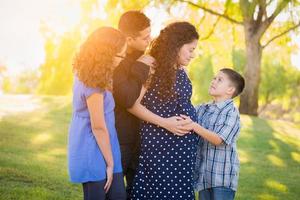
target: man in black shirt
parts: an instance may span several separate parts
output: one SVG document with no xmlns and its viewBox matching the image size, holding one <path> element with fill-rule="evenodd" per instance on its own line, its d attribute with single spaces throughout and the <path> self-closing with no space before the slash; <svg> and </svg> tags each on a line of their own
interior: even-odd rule
<svg viewBox="0 0 300 200">
<path fill-rule="evenodd" d="M 138 161 L 140 142 L 139 130 L 140 120 L 129 112 L 126 110 L 132 107 L 139 96 L 142 86 L 147 80 L 149 72 L 149 66 L 142 62 L 137 61 L 143 54 L 150 42 L 151 38 L 150 33 L 151 35 L 150 19 L 141 12 L 139 11 L 128 11 L 122 15 L 119 21 L 119 30 L 127 37 L 127 54 L 125 58 L 115 70 L 113 78 L 113 93 L 116 105 L 115 109 L 116 127 L 121 149 L 123 172 L 126 177 L 128 198 L 129 196 Z"/>
</svg>

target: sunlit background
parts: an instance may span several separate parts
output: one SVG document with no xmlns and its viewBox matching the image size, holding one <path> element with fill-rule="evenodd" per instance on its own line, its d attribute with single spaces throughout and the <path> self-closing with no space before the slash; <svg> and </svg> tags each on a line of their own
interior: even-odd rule
<svg viewBox="0 0 300 200">
<path fill-rule="evenodd" d="M 72 77 L 72 58 L 76 50 L 83 40 L 96 28 L 103 25 L 116 27 L 118 19 L 123 12 L 130 9 L 142 9 L 151 20 L 152 24 L 152 37 L 157 36 L 162 28 L 171 21 L 180 20 L 188 20 L 197 26 L 201 38 L 197 50 L 198 56 L 191 65 L 190 70 L 191 78 L 195 86 L 194 89 L 193 102 L 197 103 L 207 101 L 209 97 L 206 92 L 210 80 L 214 72 L 218 69 L 225 66 L 233 67 L 242 72 L 245 64 L 245 46 L 243 30 L 240 26 L 236 26 L 223 19 L 217 21 L 217 17 L 183 3 L 173 3 L 176 1 L 142 1 L 76 0 L 46 0 L 42 1 L 36 0 L 2 0 L 0 8 L 0 92 L 14 94 L 38 94 L 65 95 L 71 93 Z M 298 78 L 292 83 L 283 80 L 289 79 L 290 74 L 299 74 L 300 66 L 300 37 L 299 30 L 295 29 L 272 42 L 263 52 L 259 101 L 261 112 L 272 103 L 280 101 L 283 110 L 292 103 L 285 98 L 288 93 L 290 98 L 299 98 L 290 96 L 294 92 L 287 89 L 297 84 Z M 297 21 L 299 17 L 299 7 L 296 3 L 282 11 L 262 39 L 263 43 L 290 25 L 292 21 Z M 218 1 L 203 1 L 205 5 L 210 6 L 221 12 L 224 8 L 224 0 Z M 274 89 L 269 82 L 277 76 L 274 72 L 284 70 L 286 74 L 281 74 L 277 82 L 286 82 Z M 267 11 L 272 13 L 279 1 L 271 1 Z M 239 18 L 241 14 L 232 12 L 232 17 Z M 273 69 L 273 73 L 265 75 L 264 71 L 270 71 L 269 67 Z M 282 116 L 277 112 L 275 116 Z M 216 20 L 218 24 L 214 27 Z"/>
<path fill-rule="evenodd" d="M 17 0 L 2 0 L 0 10 L 0 23 L 1 27 L 0 38 L 1 47 L 0 48 L 0 63 L 7 67 L 7 73 L 10 75 L 17 75 L 27 70 L 38 69 L 45 61 L 45 45 L 46 41 L 45 34 L 42 33 L 42 28 L 45 26 L 54 34 L 59 37 L 64 35 L 67 31 L 72 31 L 78 27 L 77 31 L 82 33 L 82 37 L 85 37 L 88 31 L 88 27 L 84 25 L 84 22 L 81 22 L 83 15 L 82 6 L 80 1 L 64 0 L 42 0 L 44 1 L 34 0 L 25 1 Z M 144 11 L 154 24 L 152 35 L 156 36 L 165 23 L 170 17 L 166 11 L 166 10 L 149 6 Z M 116 27 L 116 24 L 110 24 L 111 20 L 107 20 L 108 16 L 104 8 L 107 1 L 105 0 L 99 1 L 99 6 L 93 6 L 89 13 L 85 13 L 89 19 L 93 20 L 98 19 L 103 20 L 104 21 L 98 25 L 108 25 Z"/>
<path fill-rule="evenodd" d="M 0 24 L 1 28 L 0 37 L 0 63 L 7 67 L 7 73 L 10 75 L 16 75 L 27 70 L 38 69 L 45 61 L 45 37 L 41 32 L 42 25 L 45 25 L 54 33 L 58 35 L 62 35 L 78 26 L 82 17 L 81 2 L 72 0 L 29 0 L 25 1 L 19 0 L 1 0 L 0 15 Z M 151 19 L 154 26 L 152 35 L 155 36 L 159 33 L 159 31 L 171 17 L 166 9 L 152 6 L 147 6 L 144 10 L 148 17 Z M 99 6 L 92 8 L 89 14 L 92 20 L 98 18 L 105 21 L 109 17 L 104 7 L 108 0 L 99 0 Z M 300 51 L 297 50 L 291 53 L 290 58 L 293 65 L 299 69 L 300 69 Z M 300 43 L 300 35 L 291 33 L 292 43 L 296 44 L 298 49 Z M 84 27 L 79 27 L 78 31 L 83 31 Z M 112 24 L 106 23 L 107 26 Z M 280 17 L 284 18 L 284 14 Z"/>
</svg>

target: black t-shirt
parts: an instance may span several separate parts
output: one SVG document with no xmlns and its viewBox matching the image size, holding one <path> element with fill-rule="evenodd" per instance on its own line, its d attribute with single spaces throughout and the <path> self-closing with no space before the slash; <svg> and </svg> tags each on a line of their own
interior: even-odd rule
<svg viewBox="0 0 300 200">
<path fill-rule="evenodd" d="M 146 81 L 148 77 L 149 71 L 149 67 L 143 63 L 136 61 L 144 52 L 135 51 L 126 55 L 126 57 L 115 70 L 113 76 L 113 94 L 116 105 L 115 110 L 116 127 L 119 141 L 121 145 L 129 145 L 136 142 L 139 136 L 140 120 L 136 117 L 127 111 L 127 109 L 133 106 L 135 102 L 138 98 L 140 94 L 142 86 Z"/>
</svg>

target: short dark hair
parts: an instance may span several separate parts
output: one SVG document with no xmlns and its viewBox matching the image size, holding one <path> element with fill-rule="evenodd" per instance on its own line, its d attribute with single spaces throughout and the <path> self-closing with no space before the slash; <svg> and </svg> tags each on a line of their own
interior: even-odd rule
<svg viewBox="0 0 300 200">
<path fill-rule="evenodd" d="M 243 90 L 245 86 L 245 81 L 242 75 L 235 71 L 235 70 L 228 68 L 224 68 L 220 70 L 222 72 L 226 74 L 231 82 L 232 82 L 235 88 L 235 91 L 232 97 L 233 98 L 237 96 L 242 93 Z"/>
<path fill-rule="evenodd" d="M 119 21 L 118 28 L 124 35 L 134 37 L 138 36 L 139 32 L 145 29 L 150 26 L 150 20 L 145 14 L 140 11 L 136 10 L 133 10 L 125 12 L 122 16 L 121 16 Z"/>
</svg>

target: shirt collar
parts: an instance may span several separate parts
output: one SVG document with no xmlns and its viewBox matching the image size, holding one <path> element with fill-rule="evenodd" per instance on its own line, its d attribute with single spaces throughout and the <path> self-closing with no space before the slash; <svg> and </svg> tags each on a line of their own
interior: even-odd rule
<svg viewBox="0 0 300 200">
<path fill-rule="evenodd" d="M 138 59 L 141 55 L 143 55 L 144 52 L 143 51 L 134 50 L 130 53 L 127 53 L 126 57 L 130 59 L 134 60 Z"/>
<path fill-rule="evenodd" d="M 222 109 L 227 105 L 229 104 L 233 104 L 233 99 L 228 99 L 220 102 L 214 103 L 216 102 L 211 102 L 211 104 L 216 106 L 217 108 L 221 110 Z"/>
</svg>

